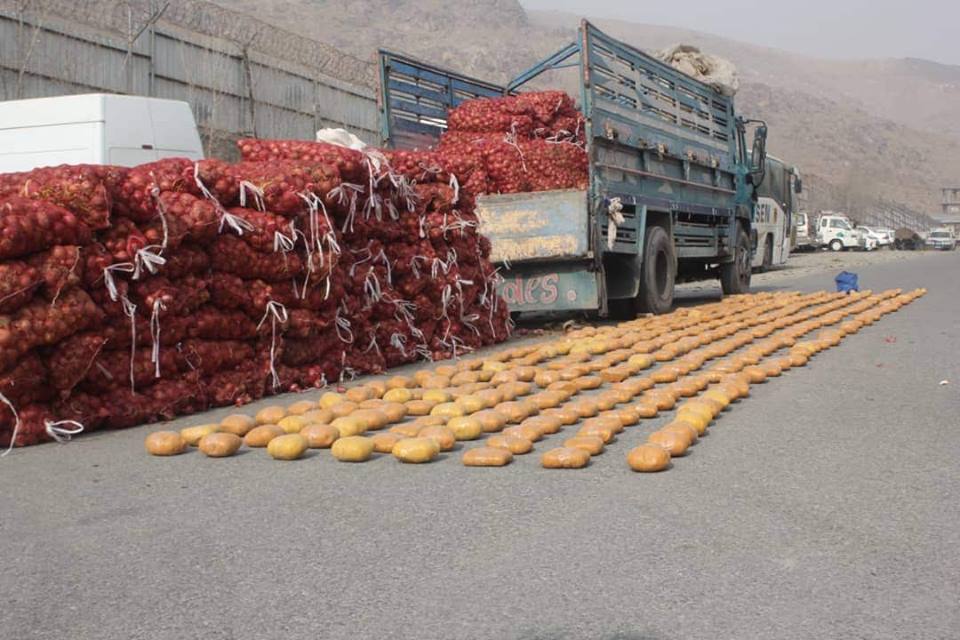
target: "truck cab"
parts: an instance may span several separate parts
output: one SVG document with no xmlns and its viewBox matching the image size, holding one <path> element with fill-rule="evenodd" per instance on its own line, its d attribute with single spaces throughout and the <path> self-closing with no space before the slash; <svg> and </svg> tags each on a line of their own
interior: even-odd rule
<svg viewBox="0 0 960 640">
<path fill-rule="evenodd" d="M 590 186 L 586 189 L 483 195 L 477 205 L 482 231 L 492 242 L 491 260 L 500 265 L 503 279 L 499 290 L 514 312 L 595 311 L 605 317 L 611 301 L 624 301 L 637 311 L 663 313 L 672 307 L 675 282 L 681 278 L 719 278 L 724 293 L 735 294 L 749 291 L 752 251 L 750 239 L 756 208 L 756 187 L 764 182 L 766 125 L 743 119 L 736 114 L 733 99 L 631 46 L 611 38 L 584 19 L 575 40 L 503 86 L 481 81 L 388 51 L 380 51 L 380 117 L 383 145 L 395 148 L 425 148 L 436 142 L 446 127 L 447 111 L 470 98 L 503 96 L 519 92 L 544 74 L 569 69 L 574 72 L 579 106 L 584 116 Z M 747 126 L 755 126 L 751 157 L 746 140 Z"/>
<path fill-rule="evenodd" d="M 203 151 L 196 124 L 188 102 L 145 97 L 107 94 L 76 95 L 0 102 L 0 172 L 27 171 L 38 167 L 65 164 L 105 164 L 132 166 L 168 157 L 185 157 L 196 160 L 203 158 Z"/>
</svg>

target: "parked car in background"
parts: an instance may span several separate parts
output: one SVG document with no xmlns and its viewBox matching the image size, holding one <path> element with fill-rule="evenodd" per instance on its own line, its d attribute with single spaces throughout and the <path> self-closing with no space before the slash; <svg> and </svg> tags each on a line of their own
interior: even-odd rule
<svg viewBox="0 0 960 640">
<path fill-rule="evenodd" d="M 925 244 L 927 248 L 941 250 L 955 250 L 957 241 L 951 230 L 946 228 L 939 228 L 931 231 L 926 239 Z"/>
<path fill-rule="evenodd" d="M 888 228 L 877 228 L 876 230 L 881 233 L 885 235 L 888 240 L 888 245 L 890 249 L 894 248 L 895 240 L 895 230 Z"/>
<path fill-rule="evenodd" d="M 795 231 L 794 250 L 801 251 L 811 250 L 816 248 L 816 241 L 815 234 L 811 233 L 809 215 L 804 212 L 798 212 L 795 216 Z"/>
<path fill-rule="evenodd" d="M 876 241 L 877 248 L 883 248 L 892 244 L 893 241 L 892 236 L 888 236 L 876 228 L 864 226 L 860 226 L 856 228 L 867 238 L 871 238 Z"/>
</svg>

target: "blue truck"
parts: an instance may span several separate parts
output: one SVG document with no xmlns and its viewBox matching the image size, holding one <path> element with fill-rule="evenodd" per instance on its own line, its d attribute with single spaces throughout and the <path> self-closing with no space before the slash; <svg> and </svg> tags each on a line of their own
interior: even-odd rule
<svg viewBox="0 0 960 640">
<path fill-rule="evenodd" d="M 500 291 L 513 312 L 594 311 L 605 317 L 613 305 L 637 312 L 663 313 L 671 309 L 677 280 L 719 278 L 725 295 L 749 291 L 753 250 L 751 236 L 757 200 L 756 190 L 764 179 L 766 127 L 762 122 L 745 120 L 735 113 L 733 98 L 604 33 L 584 19 L 579 27 L 577 39 L 503 86 L 482 81 L 388 51 L 380 50 L 380 122 L 383 145 L 393 148 L 426 148 L 436 143 L 446 127 L 447 111 L 465 100 L 481 97 L 498 97 L 522 91 L 543 74 L 565 69 L 577 77 L 579 105 L 585 117 L 586 148 L 589 160 L 588 189 L 485 195 L 477 199 L 481 230 L 493 242 L 492 260 L 503 268 Z M 748 126 L 754 131 L 750 150 L 746 142 Z"/>
</svg>

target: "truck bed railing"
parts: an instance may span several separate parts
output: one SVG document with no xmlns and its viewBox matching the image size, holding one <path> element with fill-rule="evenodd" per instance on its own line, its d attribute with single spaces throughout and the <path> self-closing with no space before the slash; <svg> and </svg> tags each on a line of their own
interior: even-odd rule
<svg viewBox="0 0 960 640">
<path fill-rule="evenodd" d="M 446 130 L 447 111 L 467 100 L 482 97 L 497 97 L 506 94 L 506 88 L 427 64 L 401 54 L 379 50 L 380 93 L 378 97 L 378 106 L 380 113 L 381 138 L 384 145 L 394 148 L 425 148 L 436 143 L 441 133 Z"/>
</svg>

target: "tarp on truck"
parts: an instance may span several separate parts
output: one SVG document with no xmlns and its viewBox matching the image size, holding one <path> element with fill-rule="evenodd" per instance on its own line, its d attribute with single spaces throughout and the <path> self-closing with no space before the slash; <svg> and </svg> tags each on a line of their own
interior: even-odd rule
<svg viewBox="0 0 960 640">
<path fill-rule="evenodd" d="M 718 56 L 704 53 L 697 47 L 685 44 L 678 44 L 655 53 L 655 57 L 682 72 L 712 87 L 724 95 L 731 97 L 735 95 L 739 88 L 739 79 L 735 65 L 730 61 Z"/>
</svg>

